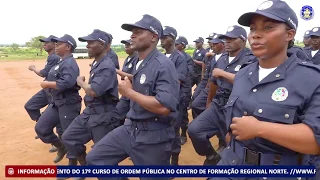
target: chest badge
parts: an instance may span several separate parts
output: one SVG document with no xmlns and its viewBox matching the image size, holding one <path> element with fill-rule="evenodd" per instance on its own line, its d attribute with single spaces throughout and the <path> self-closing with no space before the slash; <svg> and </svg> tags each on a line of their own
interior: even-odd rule
<svg viewBox="0 0 320 180">
<path fill-rule="evenodd" d="M 59 69 L 59 65 L 58 64 L 55 68 L 55 70 L 58 70 Z"/>
<path fill-rule="evenodd" d="M 128 68 L 132 68 L 132 64 L 131 62 L 128 66 Z"/>
<path fill-rule="evenodd" d="M 146 75 L 144 74 L 142 74 L 140 78 L 140 84 L 143 84 L 144 83 L 146 79 Z"/>
<path fill-rule="evenodd" d="M 201 53 L 199 53 L 198 56 L 201 56 Z"/>
<path fill-rule="evenodd" d="M 272 97 L 273 100 L 278 102 L 286 100 L 286 99 L 288 96 L 288 90 L 284 87 L 280 87 L 278 88 L 273 92 Z"/>
<path fill-rule="evenodd" d="M 237 65 L 234 70 L 237 71 L 239 71 L 241 67 L 241 65 Z"/>
</svg>

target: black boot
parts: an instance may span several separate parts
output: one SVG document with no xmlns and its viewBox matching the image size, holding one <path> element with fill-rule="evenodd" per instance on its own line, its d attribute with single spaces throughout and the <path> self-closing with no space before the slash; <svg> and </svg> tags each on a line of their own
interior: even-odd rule
<svg viewBox="0 0 320 180">
<path fill-rule="evenodd" d="M 52 144 L 52 146 L 49 150 L 50 153 L 53 153 L 58 151 L 58 149 L 54 146 Z"/>
<path fill-rule="evenodd" d="M 82 155 L 77 157 L 77 160 L 81 166 L 83 166 L 87 165 L 86 160 L 86 154 L 84 154 Z M 85 180 L 85 177 L 76 177 L 78 178 L 74 178 L 74 180 Z"/>
<path fill-rule="evenodd" d="M 183 145 L 187 142 L 187 138 L 186 131 L 185 129 L 182 129 L 181 138 L 181 145 Z"/>
<path fill-rule="evenodd" d="M 206 160 L 205 160 L 203 165 L 208 166 L 213 166 L 217 165 L 221 158 L 217 153 L 212 147 L 212 152 L 208 155 L 206 156 Z"/>
<path fill-rule="evenodd" d="M 54 159 L 54 163 L 58 163 L 59 162 L 63 159 L 67 152 L 67 151 L 64 146 L 60 141 L 58 141 L 54 143 L 51 144 L 53 145 L 58 149 L 56 158 Z"/>
<path fill-rule="evenodd" d="M 77 159 L 73 158 L 75 159 L 69 159 L 69 161 L 68 166 L 77 166 L 78 162 L 77 163 Z M 71 178 L 69 177 L 61 177 L 57 178 L 57 180 L 63 180 Z"/>
<path fill-rule="evenodd" d="M 178 165 L 179 157 L 179 153 L 172 153 L 171 158 L 171 165 L 176 165 L 177 166 Z"/>
</svg>

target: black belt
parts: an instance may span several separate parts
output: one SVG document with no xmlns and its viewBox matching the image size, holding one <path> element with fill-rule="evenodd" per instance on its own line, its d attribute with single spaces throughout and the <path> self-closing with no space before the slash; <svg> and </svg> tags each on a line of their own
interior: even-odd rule
<svg viewBox="0 0 320 180">
<path fill-rule="evenodd" d="M 145 131 L 150 130 L 158 130 L 167 128 L 171 126 L 171 124 L 167 123 L 160 122 L 157 118 L 154 118 L 150 119 L 145 119 L 141 120 L 133 119 L 126 119 L 125 123 L 123 124 L 126 125 L 131 126 L 137 130 L 141 130 Z"/>
</svg>

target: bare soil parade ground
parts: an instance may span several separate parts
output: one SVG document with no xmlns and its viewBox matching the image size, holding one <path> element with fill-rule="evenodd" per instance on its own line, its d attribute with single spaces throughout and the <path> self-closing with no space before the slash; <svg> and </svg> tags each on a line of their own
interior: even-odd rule
<svg viewBox="0 0 320 180">
<path fill-rule="evenodd" d="M 38 140 L 34 139 L 35 133 L 34 128 L 35 122 L 30 119 L 24 108 L 24 104 L 37 92 L 40 90 L 40 83 L 42 79 L 32 72 L 28 70 L 28 65 L 33 64 L 38 68 L 42 68 L 45 64 L 45 60 L 38 60 L 36 61 L 0 61 L 0 105 L 1 109 L 0 116 L 0 137 L 1 141 L 0 150 L 0 180 L 5 179 L 5 173 L 4 171 L 5 165 L 54 165 L 53 160 L 56 154 L 47 152 L 52 145 L 45 144 Z M 190 140 L 188 138 L 188 142 L 182 146 L 182 150 L 179 161 L 180 165 L 201 165 L 205 158 L 197 155 Z M 88 78 L 90 69 L 89 64 L 92 60 L 82 60 L 77 60 L 80 68 L 80 75 L 86 76 L 86 81 Z M 130 160 L 126 159 L 119 165 L 133 165 Z M 65 159 L 58 164 L 61 165 L 67 165 L 67 159 Z M 217 146 L 217 142 L 216 138 L 212 138 L 212 142 L 215 147 Z M 91 148 L 92 142 L 87 143 L 87 153 Z M 118 61 L 122 68 L 123 58 Z M 80 89 L 81 96 L 84 97 L 84 91 Z M 22 179 L 21 178 L 9 178 L 12 180 Z M 31 178 L 22 178 L 29 180 L 34 180 Z M 190 111 L 189 113 L 189 118 L 192 119 Z M 82 110 L 85 108 L 83 103 Z M 137 178 L 129 178 L 132 179 L 139 179 Z"/>
</svg>

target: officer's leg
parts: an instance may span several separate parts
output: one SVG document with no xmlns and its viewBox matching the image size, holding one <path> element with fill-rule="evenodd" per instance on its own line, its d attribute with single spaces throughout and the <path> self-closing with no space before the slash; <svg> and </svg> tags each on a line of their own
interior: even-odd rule
<svg viewBox="0 0 320 180">
<path fill-rule="evenodd" d="M 64 104 L 58 107 L 59 115 L 60 122 L 64 133 L 64 131 L 65 131 L 76 117 L 79 116 L 81 108 L 81 103 L 78 103 L 74 104 Z M 69 152 L 67 153 L 67 157 L 69 160 L 69 165 L 77 165 L 77 162 L 76 155 Z M 61 161 L 64 155 L 65 154 L 59 154 L 59 150 L 55 159 L 55 161 Z"/>
<path fill-rule="evenodd" d="M 24 106 L 27 112 L 32 120 L 37 121 L 40 117 L 41 116 L 40 109 L 48 105 L 48 102 L 46 94 L 44 91 L 45 90 L 41 90 L 38 92 L 32 97 L 28 101 Z"/>
<path fill-rule="evenodd" d="M 56 129 L 56 133 L 57 133 L 60 140 L 61 140 L 61 138 L 63 131 L 60 123 L 55 127 Z M 52 146 L 49 150 L 50 153 L 57 152 L 58 150 L 56 147 L 52 145 Z"/>
<path fill-rule="evenodd" d="M 35 128 L 35 130 L 40 139 L 45 143 L 50 143 L 56 147 L 57 149 L 58 147 L 58 153 L 60 157 L 61 155 L 61 159 L 57 159 L 53 161 L 56 163 L 58 162 L 62 159 L 66 152 L 64 147 L 59 138 L 54 134 L 53 130 L 55 126 L 59 123 L 59 115 L 58 108 L 50 104 L 46 109 L 42 115 L 37 122 Z"/>
<path fill-rule="evenodd" d="M 207 97 L 208 93 L 207 94 L 207 89 L 205 89 L 200 92 L 200 93 L 197 97 L 192 103 L 191 107 L 192 109 L 192 114 L 194 119 L 198 117 L 197 116 L 203 112 L 206 108 Z"/>
<path fill-rule="evenodd" d="M 120 162 L 127 158 L 131 148 L 131 140 L 132 138 L 125 126 L 120 126 L 110 132 L 99 141 L 91 150 L 86 157 L 86 161 L 88 165 L 116 165 Z M 100 180 L 104 180 L 103 179 L 107 180 L 116 179 L 120 179 L 118 178 L 97 178 Z"/>
<path fill-rule="evenodd" d="M 211 103 L 213 104 L 203 112 L 195 119 L 189 124 L 188 129 L 188 133 L 190 138 L 197 153 L 202 156 L 206 156 L 207 158 L 205 162 L 205 164 L 211 164 L 213 165 L 217 164 L 220 158 L 212 146 L 209 140 L 212 137 L 220 132 L 219 128 L 219 124 L 215 123 L 220 117 L 220 115 L 216 112 L 214 107 L 215 103 Z"/>
<path fill-rule="evenodd" d="M 126 117 L 126 115 L 130 109 L 130 100 L 127 99 L 123 97 L 121 97 L 119 102 L 118 102 L 116 107 L 118 111 L 119 115 L 119 120 L 120 118 L 121 125 L 123 125 Z"/>
<path fill-rule="evenodd" d="M 187 106 L 189 103 L 191 99 L 191 97 L 189 93 L 188 93 L 185 99 L 185 102 L 181 105 L 185 105 L 182 107 L 182 111 L 181 114 L 182 112 L 181 127 L 181 145 L 184 145 L 187 141 L 187 136 L 186 134 L 189 121 L 188 114 Z"/>
</svg>

